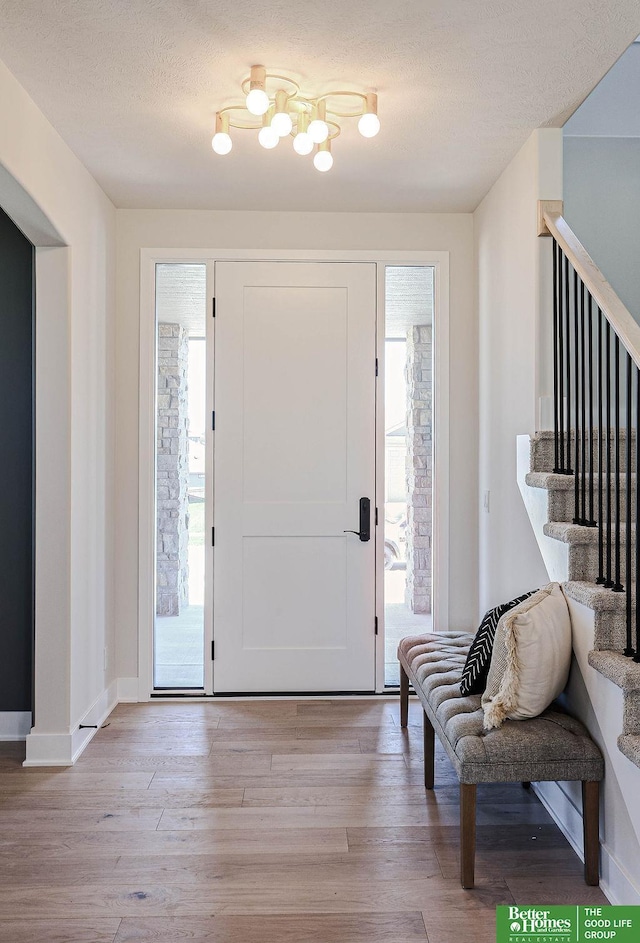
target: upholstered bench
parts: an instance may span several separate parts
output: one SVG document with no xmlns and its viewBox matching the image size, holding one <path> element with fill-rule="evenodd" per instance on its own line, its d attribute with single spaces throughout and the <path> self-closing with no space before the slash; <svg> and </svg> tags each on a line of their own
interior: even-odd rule
<svg viewBox="0 0 640 943">
<path fill-rule="evenodd" d="M 499 729 L 484 730 L 480 695 L 461 696 L 460 679 L 473 636 L 459 632 L 404 638 L 397 649 L 401 672 L 400 710 L 402 727 L 407 727 L 409 687 L 410 681 L 424 709 L 424 776 L 426 789 L 434 787 L 434 733 L 438 736 L 452 763 L 460 782 L 460 829 L 461 881 L 463 888 L 473 888 L 476 832 L 476 787 L 478 783 L 522 782 L 526 786 L 535 781 L 582 781 L 585 875 L 586 884 L 599 884 L 599 784 L 604 772 L 602 755 L 582 724 L 553 705 L 538 717 L 525 720 L 506 720 Z"/>
</svg>

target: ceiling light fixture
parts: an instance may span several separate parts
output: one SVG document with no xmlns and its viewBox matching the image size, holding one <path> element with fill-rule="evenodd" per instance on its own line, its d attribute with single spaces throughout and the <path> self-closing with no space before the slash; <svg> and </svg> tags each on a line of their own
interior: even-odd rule
<svg viewBox="0 0 640 943">
<path fill-rule="evenodd" d="M 374 137 L 380 130 L 377 93 L 373 92 L 363 93 L 355 91 L 338 90 L 315 96 L 302 94 L 298 83 L 289 77 L 267 72 L 264 66 L 255 65 L 241 85 L 245 98 L 244 104 L 230 105 L 217 112 L 212 146 L 215 153 L 222 156 L 230 153 L 233 144 L 229 129 L 258 130 L 258 141 L 266 150 L 276 147 L 282 137 L 293 136 L 293 150 L 304 157 L 316 151 L 313 162 L 318 171 L 327 172 L 333 165 L 331 143 L 342 132 L 338 118 L 358 118 L 358 130 L 364 138 Z M 343 111 L 341 102 L 351 100 Z"/>
</svg>

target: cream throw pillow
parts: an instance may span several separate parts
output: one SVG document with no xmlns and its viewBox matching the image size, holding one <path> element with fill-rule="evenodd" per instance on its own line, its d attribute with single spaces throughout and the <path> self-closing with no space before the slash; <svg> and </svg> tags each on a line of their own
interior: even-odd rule
<svg viewBox="0 0 640 943">
<path fill-rule="evenodd" d="M 538 716 L 563 690 L 567 682 L 572 652 L 571 623 L 567 604 L 559 583 L 551 583 L 528 598 L 501 618 L 497 628 L 486 689 L 482 698 L 485 729 L 491 729 L 500 726 L 506 718 L 520 720 Z"/>
</svg>

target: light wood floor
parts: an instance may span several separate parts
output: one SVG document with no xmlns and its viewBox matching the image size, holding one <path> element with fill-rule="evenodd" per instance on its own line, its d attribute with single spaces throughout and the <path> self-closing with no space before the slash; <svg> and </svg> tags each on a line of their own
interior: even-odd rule
<svg viewBox="0 0 640 943">
<path fill-rule="evenodd" d="M 580 863 L 535 797 L 518 786 L 493 786 L 479 789 L 476 890 L 462 891 L 458 879 L 458 786 L 444 753 L 437 754 L 437 788 L 427 795 L 422 785 L 420 712 L 412 703 L 410 730 L 401 732 L 396 701 L 371 699 L 120 705 L 72 770 L 22 769 L 22 745 L 0 744 L 0 941 L 9 943 L 323 943 L 494 943 L 496 904 L 607 903 L 600 891 L 583 883 Z"/>
</svg>

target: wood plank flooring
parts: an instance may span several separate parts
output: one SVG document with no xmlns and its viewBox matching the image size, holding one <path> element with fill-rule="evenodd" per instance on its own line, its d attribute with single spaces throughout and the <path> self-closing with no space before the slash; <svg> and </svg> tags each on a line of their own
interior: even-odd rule
<svg viewBox="0 0 640 943">
<path fill-rule="evenodd" d="M 320 700 L 121 704 L 72 769 L 24 769 L 22 744 L 0 744 L 0 943 L 266 943 L 494 943 L 496 904 L 608 903 L 599 890 L 583 884 L 582 865 L 534 795 L 517 785 L 478 788 L 477 889 L 465 892 L 458 883 L 458 782 L 443 751 L 437 750 L 435 791 L 426 793 L 422 784 L 420 707 L 411 705 L 409 729 L 401 731 L 396 700 Z"/>
</svg>

